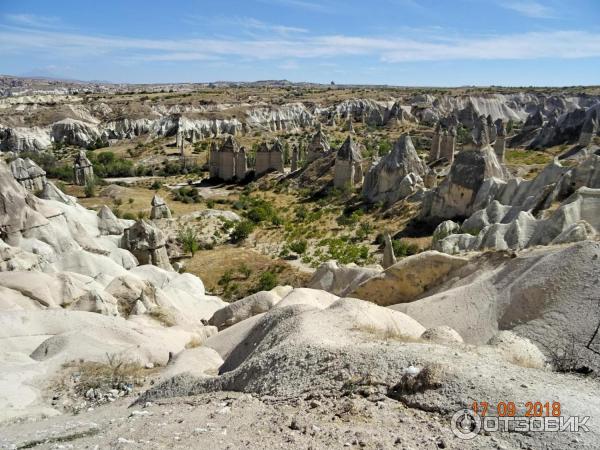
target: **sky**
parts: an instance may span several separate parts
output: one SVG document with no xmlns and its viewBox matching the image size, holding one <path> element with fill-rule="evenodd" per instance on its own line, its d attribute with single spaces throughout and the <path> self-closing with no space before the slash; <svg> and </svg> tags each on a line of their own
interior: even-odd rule
<svg viewBox="0 0 600 450">
<path fill-rule="evenodd" d="M 340 84 L 383 84 L 403 86 L 461 86 L 465 85 L 562 86 L 600 84 L 600 0 L 239 0 L 94 0 L 0 0 L 0 73 L 6 75 L 33 76 L 134 83 L 249 81 L 273 79 Z"/>
</svg>

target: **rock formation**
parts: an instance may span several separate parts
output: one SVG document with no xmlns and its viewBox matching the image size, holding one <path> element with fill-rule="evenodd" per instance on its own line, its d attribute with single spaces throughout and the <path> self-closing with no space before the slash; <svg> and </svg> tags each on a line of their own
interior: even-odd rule
<svg viewBox="0 0 600 450">
<path fill-rule="evenodd" d="M 182 131 L 178 129 L 177 133 L 176 134 L 176 147 L 178 151 L 181 156 L 184 156 L 184 139 Z"/>
<path fill-rule="evenodd" d="M 336 261 L 327 261 L 319 266 L 306 286 L 313 289 L 320 289 L 339 296 L 345 296 L 347 292 L 351 292 L 362 282 L 382 272 L 382 267 L 378 266 L 360 267 L 355 264 L 349 264 L 347 265 L 341 264 Z"/>
<path fill-rule="evenodd" d="M 390 235 L 386 232 L 384 235 L 384 250 L 382 266 L 385 269 L 389 268 L 397 262 L 394 252 L 392 241 Z"/>
<path fill-rule="evenodd" d="M 235 178 L 240 181 L 246 178 L 248 172 L 247 155 L 245 147 L 241 147 L 235 155 Z"/>
<path fill-rule="evenodd" d="M 497 158 L 500 163 L 504 163 L 505 152 L 506 142 L 505 144 L 506 136 L 506 131 L 503 120 L 498 118 L 494 125 L 494 129 L 496 130 L 496 135 L 494 145 L 494 150 Z"/>
<path fill-rule="evenodd" d="M 209 162 L 209 170 L 210 178 L 214 179 L 219 177 L 219 156 L 218 152 L 219 150 L 217 144 L 213 141 L 210 146 L 209 157 L 208 156 Z"/>
<path fill-rule="evenodd" d="M 512 210 L 511 207 L 503 207 L 496 200 L 480 213 L 466 220 L 461 228 L 470 232 L 479 232 L 475 236 L 468 234 L 451 234 L 435 243 L 435 248 L 450 254 L 467 251 L 490 249 L 501 250 L 511 249 L 516 250 L 538 245 L 545 245 L 580 241 L 593 238 L 600 233 L 600 189 L 594 189 L 582 187 L 546 219 L 537 219 L 529 212 L 521 211 L 511 220 L 509 214 Z"/>
<path fill-rule="evenodd" d="M 488 146 L 492 141 L 490 137 L 489 132 L 488 122 L 484 115 L 477 117 L 471 135 L 472 140 L 471 144 L 475 149 L 479 149 L 483 147 Z"/>
<path fill-rule="evenodd" d="M 103 205 L 98 212 L 98 228 L 101 235 L 122 235 L 124 231 L 124 226 L 122 222 L 118 219 L 108 206 Z"/>
<path fill-rule="evenodd" d="M 233 137 L 230 135 L 219 149 L 213 141 L 209 157 L 209 170 L 211 178 L 217 178 L 225 181 L 242 180 L 246 177 L 247 169 L 247 158 L 245 149 L 241 149 Z"/>
<path fill-rule="evenodd" d="M 445 129 L 441 139 L 439 157 L 445 159 L 449 164 L 453 164 L 456 142 L 456 128 L 452 127 L 449 131 Z"/>
<path fill-rule="evenodd" d="M 160 229 L 155 227 L 143 220 L 139 220 L 132 226 L 126 229 L 123 236 L 123 247 L 131 252 L 141 264 L 151 264 L 166 270 L 172 270 L 166 248 L 166 238 Z"/>
<path fill-rule="evenodd" d="M 83 187 L 89 180 L 93 180 L 94 178 L 93 166 L 87 157 L 85 150 L 81 150 L 75 159 L 73 168 L 74 174 L 74 183 Z"/>
<path fill-rule="evenodd" d="M 239 146 L 233 137 L 229 136 L 224 143 L 219 149 L 218 154 L 218 178 L 227 181 L 233 180 L 235 178 L 236 170 L 236 153 L 239 152 Z"/>
<path fill-rule="evenodd" d="M 40 192 L 43 190 L 47 182 L 46 177 L 46 172 L 43 170 L 29 158 L 21 159 L 23 158 L 17 158 L 11 162 L 9 166 L 13 176 L 20 184 L 33 193 Z"/>
<path fill-rule="evenodd" d="M 255 170 L 255 174 L 259 176 L 271 171 L 279 172 L 283 172 L 283 149 L 279 140 L 276 140 L 274 144 L 270 148 L 265 142 L 260 146 L 256 154 Z"/>
<path fill-rule="evenodd" d="M 291 172 L 295 172 L 298 168 L 299 156 L 299 151 L 297 145 L 294 145 L 292 149 L 291 162 Z"/>
<path fill-rule="evenodd" d="M 599 128 L 598 124 L 599 120 L 599 114 L 597 108 L 588 114 L 582 126 L 578 142 L 579 145 L 586 146 L 590 145 L 594 136 L 598 134 Z"/>
<path fill-rule="evenodd" d="M 355 143 L 350 135 L 349 135 L 338 151 L 335 162 L 334 171 L 334 187 L 341 189 L 352 188 L 362 184 L 363 179 L 362 166 L 362 158 L 359 146 Z"/>
<path fill-rule="evenodd" d="M 150 219 L 154 220 L 163 219 L 171 219 L 171 212 L 169 208 L 163 199 L 155 193 L 151 201 L 152 210 L 151 208 Z"/>
<path fill-rule="evenodd" d="M 345 131 L 350 134 L 354 134 L 355 133 L 353 125 L 352 118 L 349 117 L 346 124 Z"/>
<path fill-rule="evenodd" d="M 312 137 L 308 148 L 306 157 L 307 159 L 306 163 L 310 163 L 323 156 L 330 152 L 330 145 L 326 135 L 325 135 L 320 127 L 317 131 Z"/>
<path fill-rule="evenodd" d="M 431 142 L 431 147 L 429 155 L 429 161 L 435 161 L 440 158 L 441 140 L 441 128 L 439 122 L 438 122 L 435 127 Z"/>
<path fill-rule="evenodd" d="M 481 209 L 480 204 L 485 201 L 485 192 L 480 192 L 485 180 L 492 178 L 501 180 L 505 178 L 504 170 L 498 161 L 491 146 L 486 146 L 479 150 L 463 151 L 459 153 L 453 163 L 446 179 L 435 189 L 427 193 L 423 201 L 422 212 L 422 217 L 429 220 L 436 218 L 435 220 L 448 219 L 459 217 L 469 217 L 476 209 Z"/>
<path fill-rule="evenodd" d="M 395 144 L 391 152 L 386 155 L 374 166 L 370 169 L 365 178 L 362 193 L 367 200 L 373 203 L 381 201 L 393 203 L 412 194 L 423 182 L 421 177 L 425 176 L 429 170 L 423 161 L 419 158 L 409 135 L 403 134 Z"/>
</svg>

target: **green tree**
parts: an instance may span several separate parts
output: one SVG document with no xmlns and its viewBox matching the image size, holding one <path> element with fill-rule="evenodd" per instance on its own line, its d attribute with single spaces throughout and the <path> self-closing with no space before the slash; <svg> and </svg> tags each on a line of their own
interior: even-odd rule
<svg viewBox="0 0 600 450">
<path fill-rule="evenodd" d="M 191 253 L 192 257 L 193 257 L 195 253 L 199 248 L 198 238 L 197 231 L 193 228 L 188 226 L 184 228 L 179 231 L 179 240 L 181 241 L 184 251 Z"/>
</svg>

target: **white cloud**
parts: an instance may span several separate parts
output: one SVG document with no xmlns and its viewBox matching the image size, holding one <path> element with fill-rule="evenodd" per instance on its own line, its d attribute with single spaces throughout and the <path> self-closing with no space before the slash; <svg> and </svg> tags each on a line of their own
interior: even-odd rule
<svg viewBox="0 0 600 450">
<path fill-rule="evenodd" d="M 535 1 L 527 1 L 517 0 L 515 1 L 509 1 L 500 3 L 501 6 L 507 9 L 509 9 L 517 12 L 528 17 L 537 18 L 555 18 L 555 12 L 549 7 Z"/>
<path fill-rule="evenodd" d="M 260 0 L 261 2 L 266 3 L 286 6 L 308 10 L 312 11 L 325 12 L 332 12 L 331 8 L 324 4 L 326 2 L 323 0 L 317 2 L 306 0 Z"/>
<path fill-rule="evenodd" d="M 58 17 L 50 16 L 42 16 L 30 14 L 5 14 L 3 17 L 8 21 L 15 24 L 19 25 L 40 28 L 54 28 L 60 25 L 60 20 Z"/>
<path fill-rule="evenodd" d="M 564 59 L 600 57 L 600 33 L 581 31 L 555 31 L 483 36 L 442 38 L 434 36 L 424 36 L 417 39 L 400 36 L 383 38 L 340 35 L 311 36 L 304 34 L 289 36 L 274 35 L 255 38 L 143 39 L 112 36 L 95 36 L 46 30 L 5 27 L 0 27 L 0 55 L 13 54 L 34 55 L 35 51 L 54 58 L 77 58 L 84 59 L 97 56 L 127 58 L 139 61 L 199 61 L 223 59 L 242 59 L 246 61 L 273 60 L 293 61 L 299 59 L 314 59 L 320 61 L 348 56 L 361 56 L 374 58 L 387 63 L 440 60 L 518 60 L 548 58 L 560 58 Z"/>
</svg>

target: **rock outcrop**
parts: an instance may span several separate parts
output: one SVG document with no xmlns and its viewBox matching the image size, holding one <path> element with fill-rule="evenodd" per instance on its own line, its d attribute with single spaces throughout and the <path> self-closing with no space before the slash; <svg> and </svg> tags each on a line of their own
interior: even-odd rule
<svg viewBox="0 0 600 450">
<path fill-rule="evenodd" d="M 392 266 L 398 262 L 395 256 L 394 251 L 393 244 L 390 235 L 386 232 L 384 235 L 384 248 L 382 265 L 384 269 L 386 269 Z"/>
<path fill-rule="evenodd" d="M 383 270 L 381 266 L 371 267 L 360 267 L 354 264 L 343 265 L 335 261 L 328 261 L 319 266 L 308 283 L 307 287 L 326 291 L 339 296 L 345 296 L 347 292 L 351 292 L 362 282 L 378 274 Z"/>
<path fill-rule="evenodd" d="M 171 219 L 171 212 L 168 206 L 162 198 L 156 194 L 152 197 L 151 205 L 152 207 L 150 215 L 150 219 L 154 220 L 165 219 Z"/>
<path fill-rule="evenodd" d="M 123 247 L 131 252 L 138 260 L 142 264 L 151 264 L 166 270 L 172 270 L 166 248 L 166 238 L 161 230 L 142 219 L 137 221 L 134 225 L 126 229 L 123 236 Z"/>
<path fill-rule="evenodd" d="M 330 152 L 330 145 L 327 137 L 322 130 L 320 126 L 312 137 L 308 147 L 306 156 L 308 164 L 326 155 Z"/>
<path fill-rule="evenodd" d="M 377 164 L 370 169 L 365 178 L 362 194 L 368 201 L 373 203 L 381 201 L 388 203 L 393 203 L 412 194 L 422 183 L 422 177 L 427 174 L 428 168 L 419 158 L 409 135 L 405 134 L 396 142 L 391 152 L 383 157 Z"/>
<path fill-rule="evenodd" d="M 336 156 L 334 168 L 334 187 L 341 189 L 351 188 L 362 184 L 363 178 L 362 165 L 362 155 L 358 144 L 354 142 L 351 136 L 349 135 L 338 151 Z"/>
<path fill-rule="evenodd" d="M 39 167 L 36 163 L 29 158 L 21 159 L 23 158 L 17 158 L 11 162 L 9 166 L 13 176 L 20 184 L 33 193 L 40 192 L 44 189 L 47 182 L 46 177 L 46 172 Z"/>
<path fill-rule="evenodd" d="M 487 186 L 483 183 L 487 180 L 492 179 L 504 180 L 505 172 L 497 159 L 493 148 L 488 145 L 479 150 L 466 151 L 460 152 L 454 161 L 447 177 L 437 188 L 427 193 L 423 202 L 421 217 L 427 220 L 437 220 L 469 217 L 473 212 L 486 206 L 487 196 Z"/>
<path fill-rule="evenodd" d="M 435 248 L 450 254 L 465 251 L 492 249 L 500 250 L 513 249 L 517 250 L 532 246 L 581 241 L 595 237 L 600 232 L 600 189 L 594 189 L 582 187 L 546 219 L 537 219 L 529 212 L 521 211 L 511 220 L 506 220 L 508 213 L 512 211 L 512 207 L 504 207 L 495 201 L 480 213 L 471 217 L 463 224 L 462 229 L 479 233 L 475 235 L 452 234 L 440 240 L 435 244 Z"/>
<path fill-rule="evenodd" d="M 74 180 L 75 184 L 83 186 L 89 181 L 94 179 L 94 175 L 93 168 L 92 164 L 87 157 L 85 150 L 81 150 L 75 159 L 73 168 L 74 174 Z"/>
<path fill-rule="evenodd" d="M 211 178 L 218 178 L 224 181 L 238 180 L 242 180 L 246 177 L 247 171 L 247 156 L 244 148 L 240 148 L 235 139 L 230 135 L 225 141 L 221 147 L 217 147 L 213 141 L 210 153 L 209 166 L 210 174 Z"/>
<path fill-rule="evenodd" d="M 265 143 L 260 146 L 256 153 L 255 172 L 257 176 L 273 171 L 282 173 L 284 168 L 283 159 L 283 148 L 279 140 L 276 140 L 274 144 L 270 147 Z"/>
<path fill-rule="evenodd" d="M 98 229 L 102 235 L 122 235 L 125 229 L 123 223 L 119 220 L 108 206 L 104 205 L 100 209 L 98 213 Z"/>
<path fill-rule="evenodd" d="M 368 301 L 384 306 L 413 301 L 419 297 L 425 290 L 442 283 L 450 272 L 463 266 L 467 263 L 466 259 L 451 256 L 434 251 L 428 251 L 405 258 L 369 279 L 365 280 L 357 287 L 345 295 Z"/>
</svg>

